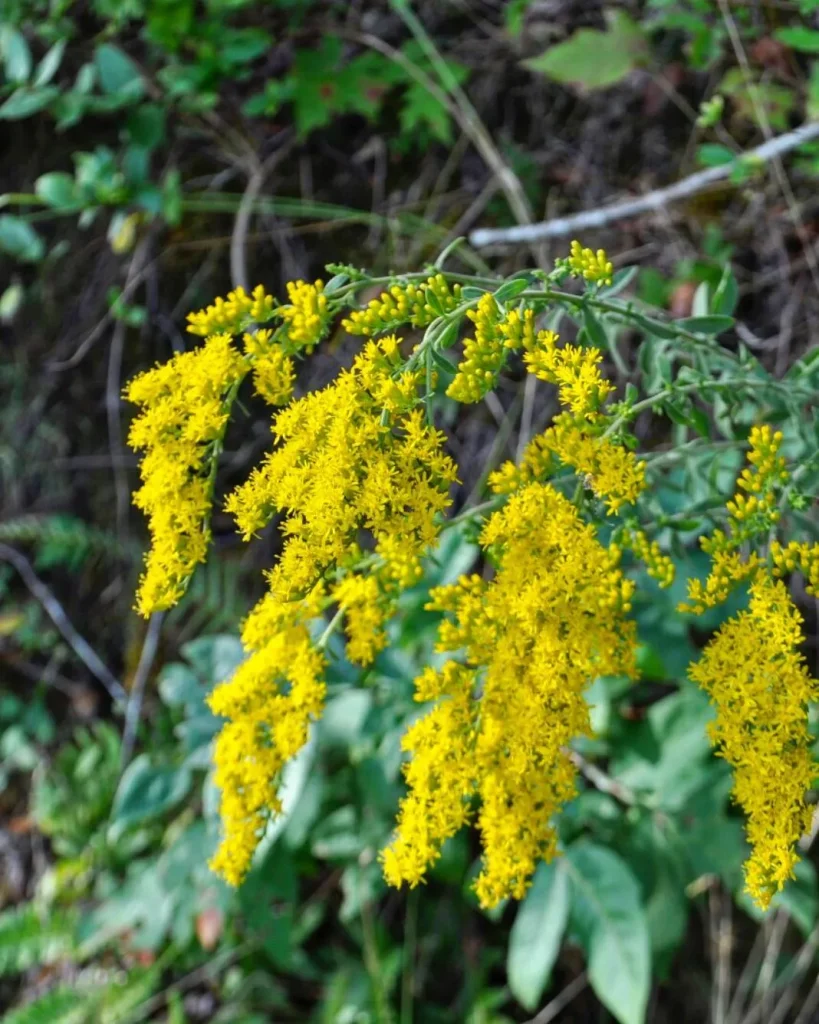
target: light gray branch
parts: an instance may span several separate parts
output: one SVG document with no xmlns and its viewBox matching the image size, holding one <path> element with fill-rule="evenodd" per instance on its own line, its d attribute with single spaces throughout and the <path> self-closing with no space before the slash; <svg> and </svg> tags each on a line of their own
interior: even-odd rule
<svg viewBox="0 0 819 1024">
<path fill-rule="evenodd" d="M 60 603 L 51 591 L 38 577 L 28 560 L 17 550 L 4 543 L 0 543 L 0 559 L 9 562 L 16 570 L 31 593 L 40 603 L 65 640 L 88 669 L 105 687 L 115 704 L 125 705 L 127 698 L 127 694 L 121 683 L 117 680 L 88 643 L 78 632 L 68 618 Z"/>
<path fill-rule="evenodd" d="M 600 208 L 542 222 L 498 229 L 476 229 L 468 236 L 472 247 L 479 248 L 498 243 L 505 244 L 529 243 L 551 238 L 565 237 L 589 229 L 597 229 L 619 220 L 658 210 L 675 201 L 691 196 L 728 177 L 736 165 L 734 161 L 690 175 L 664 188 L 654 190 L 643 196 Z M 750 159 L 767 163 L 806 142 L 819 137 L 819 122 L 812 122 L 770 140 L 742 154 L 738 159 Z"/>
</svg>

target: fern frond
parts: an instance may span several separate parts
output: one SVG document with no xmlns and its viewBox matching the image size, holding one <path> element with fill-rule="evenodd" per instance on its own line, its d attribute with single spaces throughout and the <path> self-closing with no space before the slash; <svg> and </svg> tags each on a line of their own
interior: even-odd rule
<svg viewBox="0 0 819 1024">
<path fill-rule="evenodd" d="M 102 555 L 113 558 L 122 558 L 124 554 L 133 556 L 134 552 L 124 552 L 115 535 L 90 525 L 75 517 L 64 515 L 39 515 L 29 514 L 0 522 L 0 541 L 16 545 L 33 546 L 36 552 L 35 562 L 40 569 L 61 566 L 76 569 L 91 555 Z"/>
<path fill-rule="evenodd" d="M 178 606 L 168 613 L 168 620 L 178 630 L 181 642 L 188 638 L 223 632 L 234 631 L 249 609 L 242 582 L 242 571 L 240 566 L 223 558 L 212 556 L 210 560 L 198 569 L 190 581 L 186 594 Z"/>
<path fill-rule="evenodd" d="M 96 1005 L 96 1000 L 80 990 L 66 986 L 60 986 L 34 1000 L 9 1011 L 3 1018 L 3 1024 L 91 1024 L 91 1015 Z"/>
<path fill-rule="evenodd" d="M 22 972 L 33 966 L 49 964 L 75 951 L 75 915 L 66 912 L 52 911 L 45 917 L 33 904 L 27 903 L 0 913 L 0 976 Z"/>
</svg>

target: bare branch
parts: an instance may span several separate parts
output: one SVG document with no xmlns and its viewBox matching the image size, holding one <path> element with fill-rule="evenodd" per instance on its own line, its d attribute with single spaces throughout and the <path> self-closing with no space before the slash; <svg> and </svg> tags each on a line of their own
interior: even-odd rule
<svg viewBox="0 0 819 1024">
<path fill-rule="evenodd" d="M 88 643 L 78 632 L 68 618 L 60 603 L 48 587 L 39 579 L 28 560 L 17 550 L 4 543 L 0 543 L 0 559 L 7 561 L 14 567 L 31 593 L 40 603 L 58 630 L 77 656 L 106 689 L 116 704 L 124 704 L 127 699 L 127 694 L 121 683 L 117 680 Z"/>
<path fill-rule="evenodd" d="M 565 237 L 589 229 L 601 228 L 611 223 L 648 212 L 654 212 L 675 201 L 689 197 L 726 178 L 731 174 L 734 164 L 728 163 L 695 173 L 667 187 L 654 190 L 641 197 L 565 217 L 537 223 L 499 229 L 477 229 L 470 234 L 469 241 L 476 249 L 497 243 L 506 244 L 529 243 L 551 238 Z M 812 122 L 772 139 L 741 155 L 741 159 L 761 161 L 766 164 L 802 144 L 819 136 L 819 122 Z"/>
</svg>

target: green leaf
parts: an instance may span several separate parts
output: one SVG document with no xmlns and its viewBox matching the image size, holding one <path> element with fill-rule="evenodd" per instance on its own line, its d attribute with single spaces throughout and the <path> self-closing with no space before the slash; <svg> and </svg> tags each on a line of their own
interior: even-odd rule
<svg viewBox="0 0 819 1024">
<path fill-rule="evenodd" d="M 0 250 L 24 262 L 37 262 L 43 257 L 45 250 L 44 242 L 31 225 L 22 218 L 12 215 L 1 215 L 0 220 Z"/>
<path fill-rule="evenodd" d="M 0 107 L 0 119 L 9 120 L 18 120 L 28 117 L 42 109 L 58 96 L 58 90 L 51 85 L 36 89 L 28 88 L 18 88 Z"/>
<path fill-rule="evenodd" d="M 636 276 L 640 268 L 636 266 L 631 266 L 622 268 L 615 273 L 611 285 L 601 290 L 598 295 L 602 298 L 609 298 L 615 296 L 623 291 L 632 281 Z"/>
<path fill-rule="evenodd" d="M 645 912 L 641 902 L 639 885 L 629 868 L 617 854 L 590 841 L 582 840 L 568 847 L 566 859 L 572 882 L 572 919 L 588 957 L 589 981 L 597 996 L 621 1024 L 643 1024 L 650 987 L 651 967 L 649 937 Z"/>
<path fill-rule="evenodd" d="M 715 314 L 731 316 L 735 311 L 739 296 L 737 281 L 730 266 L 726 265 L 721 278 L 714 293 L 710 311 Z"/>
<path fill-rule="evenodd" d="M 605 32 L 594 29 L 580 29 L 565 42 L 549 48 L 543 55 L 523 62 L 531 70 L 542 73 L 559 82 L 590 89 L 607 87 L 620 81 L 636 67 L 644 55 L 646 48 L 645 33 L 624 11 L 616 10 L 607 12 L 608 26 Z"/>
<path fill-rule="evenodd" d="M 505 303 L 514 298 L 522 292 L 526 290 L 530 283 L 528 277 L 518 277 L 507 281 L 494 293 L 494 297 L 499 304 Z"/>
<path fill-rule="evenodd" d="M 715 167 L 734 162 L 736 155 L 729 147 L 716 143 L 707 143 L 699 146 L 697 150 L 697 158 L 699 163 L 707 167 Z"/>
<path fill-rule="evenodd" d="M 694 333 L 713 335 L 719 334 L 733 326 L 735 322 L 733 317 L 724 315 L 710 315 L 704 316 L 690 317 L 676 322 L 679 326 Z"/>
<path fill-rule="evenodd" d="M 412 81 L 405 90 L 400 115 L 401 131 L 403 135 L 410 136 L 421 128 L 426 127 L 435 139 L 447 145 L 452 141 L 452 119 L 448 108 L 434 95 L 427 90 L 420 82 Z"/>
<path fill-rule="evenodd" d="M 677 338 L 677 333 L 671 325 L 652 317 L 645 316 L 641 314 L 633 313 L 632 316 L 633 321 L 645 332 L 658 338 L 666 340 L 673 340 Z"/>
<path fill-rule="evenodd" d="M 583 319 L 584 327 L 593 345 L 599 349 L 606 351 L 609 347 L 608 337 L 603 326 L 592 309 L 587 305 L 583 307 Z"/>
<path fill-rule="evenodd" d="M 562 860 L 558 859 L 548 864 L 542 863 L 537 869 L 530 889 L 518 910 L 510 935 L 507 963 L 508 984 L 515 998 L 529 1011 L 534 1010 L 546 986 L 559 951 L 569 912 L 569 877 Z"/>
<path fill-rule="evenodd" d="M 133 99 L 139 98 L 144 93 L 144 85 L 139 67 L 121 49 L 111 44 L 105 43 L 97 47 L 94 57 L 94 62 L 98 73 L 100 85 L 104 93 L 109 95 L 124 94 Z"/>
<path fill-rule="evenodd" d="M 773 34 L 777 40 L 792 48 L 801 52 L 812 53 L 819 53 L 819 32 L 804 26 L 789 26 L 778 30 Z"/>
<path fill-rule="evenodd" d="M 432 360 L 438 368 L 447 374 L 455 376 L 458 371 L 456 366 L 440 352 L 433 347 L 430 351 Z"/>
<path fill-rule="evenodd" d="M 147 150 L 153 149 L 163 141 L 165 133 L 165 110 L 160 104 L 144 104 L 130 112 L 127 120 L 126 127 L 130 142 Z"/>
<path fill-rule="evenodd" d="M 39 177 L 35 183 L 35 192 L 51 207 L 64 210 L 76 208 L 80 203 L 74 178 L 65 172 L 50 172 Z"/>
<path fill-rule="evenodd" d="M 3 61 L 5 77 L 12 83 L 23 83 L 29 79 L 32 68 L 32 59 L 30 50 L 24 35 L 9 24 L 5 24 L 0 31 L 0 53 Z"/>
<path fill-rule="evenodd" d="M 47 52 L 38 66 L 36 74 L 33 83 L 35 87 L 40 87 L 49 83 L 58 69 L 62 60 L 66 44 L 65 40 L 58 40 Z"/>
<path fill-rule="evenodd" d="M 159 816 L 179 802 L 187 795 L 191 784 L 190 772 L 186 768 L 152 767 L 148 754 L 142 754 L 131 763 L 124 772 L 115 796 L 112 815 L 115 830 L 120 833 L 132 825 Z"/>
</svg>

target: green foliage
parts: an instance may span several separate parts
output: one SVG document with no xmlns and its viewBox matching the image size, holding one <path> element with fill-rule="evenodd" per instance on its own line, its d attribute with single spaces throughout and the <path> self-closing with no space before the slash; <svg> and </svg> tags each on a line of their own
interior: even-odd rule
<svg viewBox="0 0 819 1024">
<path fill-rule="evenodd" d="M 52 765 L 45 771 L 36 776 L 33 794 L 32 811 L 38 826 L 51 840 L 55 850 L 63 858 L 78 858 L 89 853 L 101 839 L 99 832 L 107 820 L 119 776 L 121 751 L 119 733 L 112 725 L 100 721 L 91 729 L 80 729 L 75 732 L 72 743 L 61 747 Z"/>
<path fill-rule="evenodd" d="M 645 54 L 645 38 L 642 29 L 623 11 L 613 10 L 609 12 L 608 29 L 604 32 L 593 29 L 580 29 L 568 40 L 550 48 L 542 56 L 526 61 L 526 66 L 531 70 L 543 73 L 561 83 L 578 85 L 588 89 L 607 87 L 617 83 L 638 66 Z"/>
<path fill-rule="evenodd" d="M 562 943 L 570 908 L 569 876 L 561 860 L 538 866 L 531 888 L 520 906 L 510 933 L 507 968 L 510 989 L 521 1004 L 530 1011 L 535 1009 L 548 982 Z"/>
<path fill-rule="evenodd" d="M 23 972 L 36 965 L 49 965 L 75 949 L 76 915 L 58 912 L 52 909 L 48 913 L 33 904 L 23 904 L 0 913 L 0 976 Z"/>
</svg>

